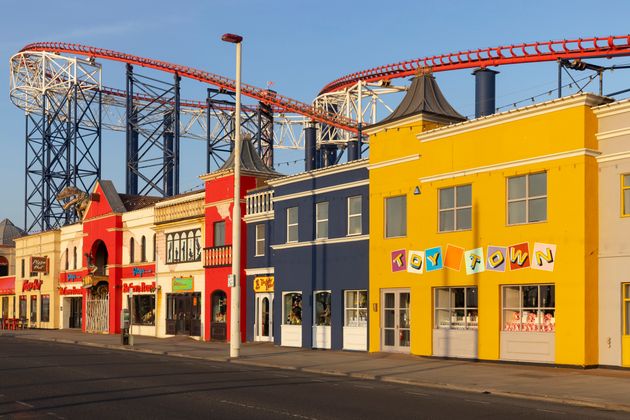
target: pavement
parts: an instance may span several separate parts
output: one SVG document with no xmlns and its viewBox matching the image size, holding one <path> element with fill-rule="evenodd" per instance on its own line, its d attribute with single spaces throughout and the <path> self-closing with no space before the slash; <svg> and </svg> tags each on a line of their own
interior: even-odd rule
<svg viewBox="0 0 630 420">
<path fill-rule="evenodd" d="M 620 411 L 630 412 L 630 369 L 609 369 L 603 368 L 587 369 L 432 358 L 401 354 L 319 350 L 281 347 L 270 343 L 243 343 L 241 349 L 241 358 L 229 359 L 229 345 L 225 343 L 215 343 L 199 341 L 186 337 L 161 338 L 134 336 L 134 346 L 123 346 L 119 335 L 89 334 L 74 330 L 20 330 L 16 331 L 0 331 L 0 337 L 7 336 L 23 339 L 47 341 L 197 359 L 349 377 L 434 388 L 495 395 Z"/>
</svg>

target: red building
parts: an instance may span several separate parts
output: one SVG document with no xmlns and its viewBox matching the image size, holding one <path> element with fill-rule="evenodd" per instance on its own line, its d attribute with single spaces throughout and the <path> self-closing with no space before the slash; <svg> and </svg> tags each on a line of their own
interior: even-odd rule
<svg viewBox="0 0 630 420">
<path fill-rule="evenodd" d="M 209 318 L 205 322 L 204 337 L 208 340 L 229 341 L 230 337 L 229 326 L 231 314 L 230 309 L 231 290 L 228 286 L 228 277 L 232 269 L 232 232 L 233 222 L 232 217 L 234 190 L 234 153 L 219 170 L 201 177 L 205 184 L 205 236 L 204 263 L 207 298 L 205 302 L 205 312 Z M 263 185 L 264 181 L 280 175 L 264 164 L 249 140 L 243 139 L 241 150 L 241 182 L 240 195 L 241 215 L 245 215 L 245 196 L 248 191 Z M 246 281 L 245 270 L 247 250 L 246 225 L 241 218 L 241 266 L 240 270 L 241 302 L 241 340 L 246 341 Z"/>
</svg>

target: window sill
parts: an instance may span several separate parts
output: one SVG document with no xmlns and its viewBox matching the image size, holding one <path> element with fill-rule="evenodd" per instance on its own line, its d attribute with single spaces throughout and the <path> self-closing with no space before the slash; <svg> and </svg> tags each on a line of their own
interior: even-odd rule
<svg viewBox="0 0 630 420">
<path fill-rule="evenodd" d="M 506 223 L 505 227 L 510 227 L 519 226 L 537 224 L 543 224 L 548 222 L 548 219 L 543 221 L 528 222 L 516 223 L 511 223 L 513 224 Z"/>
</svg>

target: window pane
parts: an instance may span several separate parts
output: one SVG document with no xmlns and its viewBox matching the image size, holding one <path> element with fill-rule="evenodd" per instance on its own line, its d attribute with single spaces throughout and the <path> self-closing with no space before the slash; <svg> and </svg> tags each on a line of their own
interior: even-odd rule
<svg viewBox="0 0 630 420">
<path fill-rule="evenodd" d="M 346 309 L 346 326 L 357 327 L 355 326 L 360 326 L 359 313 L 360 312 L 356 309 Z"/>
<path fill-rule="evenodd" d="M 440 231 L 444 232 L 445 231 L 450 231 L 454 230 L 455 221 L 454 220 L 455 214 L 454 210 L 448 210 L 446 211 L 440 211 Z"/>
<path fill-rule="evenodd" d="M 547 194 L 546 172 L 534 174 L 529 175 L 528 195 L 529 197 L 545 195 Z"/>
<path fill-rule="evenodd" d="M 466 324 L 468 329 L 477 329 L 478 327 L 478 314 L 477 310 L 470 310 L 466 311 Z"/>
<path fill-rule="evenodd" d="M 457 210 L 456 225 L 457 223 L 456 230 L 462 230 L 471 229 L 472 208 L 467 208 Z"/>
<path fill-rule="evenodd" d="M 464 301 L 465 297 L 464 288 L 452 288 L 451 291 L 451 306 L 454 308 L 463 308 L 464 306 Z"/>
<path fill-rule="evenodd" d="M 455 204 L 454 199 L 454 188 L 447 188 L 439 190 L 439 209 L 445 209 L 454 208 Z"/>
<path fill-rule="evenodd" d="M 624 175 L 623 180 L 624 178 L 624 186 L 629 187 L 630 187 L 630 175 Z"/>
<path fill-rule="evenodd" d="M 504 286 L 503 289 L 503 308 L 520 308 L 519 290 L 519 286 Z"/>
<path fill-rule="evenodd" d="M 449 289 L 447 288 L 439 288 L 435 289 L 435 307 L 438 308 L 450 308 L 449 297 Z"/>
<path fill-rule="evenodd" d="M 446 328 L 446 329 L 450 328 L 450 310 L 444 309 L 438 309 L 435 316 L 436 318 L 436 328 Z"/>
<path fill-rule="evenodd" d="M 477 288 L 475 287 L 471 287 L 466 289 L 466 306 L 469 308 L 477 308 L 478 306 L 478 297 Z"/>
<path fill-rule="evenodd" d="M 265 251 L 264 242 L 265 241 L 257 241 L 256 244 L 256 256 L 263 256 Z"/>
<path fill-rule="evenodd" d="M 385 300 L 384 304 L 385 308 L 394 308 L 395 302 L 395 295 L 392 293 L 386 293 L 385 296 Z"/>
<path fill-rule="evenodd" d="M 406 236 L 406 196 L 400 196 L 398 197 L 386 198 L 386 237 Z"/>
<path fill-rule="evenodd" d="M 362 234 L 361 217 L 360 215 L 358 216 L 354 216 L 350 217 L 349 221 L 348 234 L 352 235 L 355 234 Z"/>
<path fill-rule="evenodd" d="M 302 293 L 289 293 L 284 296 L 284 320 L 285 324 L 292 325 L 301 325 L 302 321 Z"/>
<path fill-rule="evenodd" d="M 317 219 L 318 220 L 328 219 L 328 202 L 320 202 L 322 203 L 317 203 L 316 207 L 316 211 Z"/>
<path fill-rule="evenodd" d="M 538 308 L 538 286 L 522 286 L 522 308 Z"/>
<path fill-rule="evenodd" d="M 362 308 L 367 309 L 368 305 L 368 299 L 367 290 L 361 290 L 363 291 L 359 291 L 359 308 Z"/>
<path fill-rule="evenodd" d="M 264 239 L 265 233 L 265 227 L 263 224 L 260 224 L 256 225 L 256 239 L 259 240 Z"/>
<path fill-rule="evenodd" d="M 294 207 L 287 209 L 287 218 L 288 224 L 296 224 L 298 221 L 298 209 L 297 207 Z"/>
<path fill-rule="evenodd" d="M 555 308 L 555 285 L 549 285 L 547 286 L 540 286 L 540 308 Z"/>
<path fill-rule="evenodd" d="M 326 220 L 324 221 L 318 221 L 316 227 L 316 235 L 317 239 L 329 238 L 328 237 L 328 221 Z"/>
<path fill-rule="evenodd" d="M 521 331 L 521 325 L 520 318 L 521 320 L 521 315 L 519 310 L 503 310 L 503 322 L 504 326 L 503 327 L 504 331 Z"/>
<path fill-rule="evenodd" d="M 547 219 L 546 214 L 547 198 L 542 198 L 538 199 L 528 200 L 529 212 L 529 218 L 528 222 L 532 222 L 543 221 Z"/>
<path fill-rule="evenodd" d="M 288 242 L 297 242 L 298 240 L 298 227 L 297 225 L 293 225 L 289 227 L 288 232 Z"/>
<path fill-rule="evenodd" d="M 630 214 L 630 188 L 625 190 L 624 191 L 624 215 L 626 215 Z"/>
<path fill-rule="evenodd" d="M 513 199 L 525 198 L 525 194 L 526 178 L 525 176 L 520 176 L 516 177 L 508 178 L 508 199 L 512 200 Z"/>
<path fill-rule="evenodd" d="M 526 220 L 525 217 L 526 201 L 518 201 L 514 202 L 508 203 L 508 224 L 525 223 Z"/>
<path fill-rule="evenodd" d="M 456 203 L 457 207 L 470 206 L 472 201 L 472 189 L 471 185 L 465 185 L 463 186 L 458 186 L 456 189 Z"/>
<path fill-rule="evenodd" d="M 361 205 L 362 203 L 361 196 L 357 196 L 355 197 L 351 197 L 347 200 L 349 200 L 349 213 L 352 214 L 360 214 L 362 210 Z"/>
<path fill-rule="evenodd" d="M 331 292 L 317 292 L 315 295 L 315 325 L 322 326 L 330 326 L 331 314 Z"/>
<path fill-rule="evenodd" d="M 218 222 L 214 224 L 214 246 L 224 246 L 225 244 L 225 222 Z M 182 255 L 181 259 L 185 259 L 185 255 Z"/>
<path fill-rule="evenodd" d="M 625 304 L 625 335 L 630 335 L 630 301 L 626 301 Z"/>
<path fill-rule="evenodd" d="M 630 284 L 626 284 L 625 287 L 625 296 L 626 298 L 630 298 Z"/>
<path fill-rule="evenodd" d="M 394 335 L 394 330 L 390 329 L 389 330 L 385 330 L 385 337 L 384 341 L 386 346 L 394 346 L 395 344 L 394 338 L 395 334 Z"/>
<path fill-rule="evenodd" d="M 345 307 L 348 308 L 353 308 L 357 307 L 357 292 L 355 291 L 346 291 L 345 294 Z"/>
</svg>

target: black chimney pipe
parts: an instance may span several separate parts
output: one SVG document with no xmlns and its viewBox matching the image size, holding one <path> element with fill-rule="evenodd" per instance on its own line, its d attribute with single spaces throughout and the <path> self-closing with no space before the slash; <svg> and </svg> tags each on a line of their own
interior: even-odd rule
<svg viewBox="0 0 630 420">
<path fill-rule="evenodd" d="M 305 133 L 305 148 L 304 146 L 305 154 L 305 171 L 308 171 L 316 169 L 316 128 L 313 126 L 309 126 L 304 129 Z"/>
<path fill-rule="evenodd" d="M 476 70 L 472 73 L 475 77 L 475 117 L 477 118 L 495 113 L 496 75 L 500 72 L 485 68 L 481 68 Z"/>
</svg>

